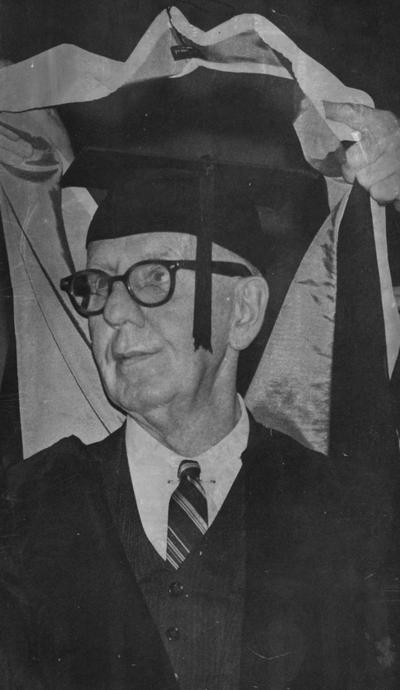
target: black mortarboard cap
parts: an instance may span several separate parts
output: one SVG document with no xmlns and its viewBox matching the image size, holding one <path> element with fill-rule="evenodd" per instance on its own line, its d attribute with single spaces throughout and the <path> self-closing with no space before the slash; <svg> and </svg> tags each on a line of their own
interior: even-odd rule
<svg viewBox="0 0 400 690">
<path fill-rule="evenodd" d="M 172 159 L 164 157 L 144 156 L 129 151 L 90 148 L 83 151 L 70 168 L 63 179 L 63 186 L 85 186 L 90 188 L 107 190 L 107 194 L 95 213 L 89 227 L 86 243 L 147 232 L 173 232 L 193 234 L 197 237 L 196 261 L 197 261 L 193 334 L 195 348 L 202 347 L 211 351 L 211 263 L 213 242 L 237 254 L 262 270 L 264 257 L 262 249 L 263 235 L 260 222 L 252 192 L 252 183 L 248 169 L 239 170 L 230 165 L 218 164 L 206 155 L 196 160 Z"/>
<path fill-rule="evenodd" d="M 207 155 L 189 158 L 161 155 L 157 152 L 91 147 L 83 150 L 64 176 L 62 186 L 83 186 L 93 190 L 102 190 L 102 200 L 90 223 L 86 243 L 147 232 L 173 232 L 193 234 L 197 237 L 195 300 L 193 332 L 195 350 L 201 346 L 211 352 L 211 263 L 213 242 L 237 254 L 263 272 L 266 261 L 266 237 L 260 222 L 257 205 L 270 204 L 271 187 L 276 190 L 276 179 L 281 175 L 280 186 L 294 185 L 299 174 L 307 176 L 307 171 L 297 169 L 290 171 L 286 160 L 284 171 L 274 161 L 273 170 L 264 165 L 215 160 Z"/>
</svg>

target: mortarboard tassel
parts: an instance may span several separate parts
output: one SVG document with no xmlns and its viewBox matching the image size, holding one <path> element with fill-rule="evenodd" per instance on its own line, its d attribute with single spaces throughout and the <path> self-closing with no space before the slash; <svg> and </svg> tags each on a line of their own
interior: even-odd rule
<svg viewBox="0 0 400 690">
<path fill-rule="evenodd" d="M 212 308 L 212 276 L 211 272 L 212 250 L 212 227 L 214 220 L 215 188 L 215 166 L 211 158 L 207 156 L 202 159 L 202 168 L 199 183 L 199 226 L 197 236 L 196 263 L 197 262 L 194 308 L 193 338 L 195 351 L 200 347 L 212 353 L 211 338 Z"/>
</svg>

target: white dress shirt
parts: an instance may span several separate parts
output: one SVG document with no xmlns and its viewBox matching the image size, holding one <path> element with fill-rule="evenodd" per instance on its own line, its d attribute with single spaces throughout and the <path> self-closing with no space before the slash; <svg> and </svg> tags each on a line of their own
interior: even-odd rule
<svg viewBox="0 0 400 690">
<path fill-rule="evenodd" d="M 170 498 L 178 483 L 177 473 L 181 461 L 189 457 L 177 454 L 163 445 L 140 426 L 129 416 L 126 427 L 126 445 L 130 474 L 141 521 L 147 537 L 162 558 L 166 560 L 168 511 Z M 218 443 L 193 459 L 198 461 L 201 471 L 200 477 L 206 493 L 208 506 L 208 521 L 209 527 L 220 509 L 241 467 L 241 455 L 247 446 L 249 431 L 249 418 L 242 398 L 238 395 L 241 409 L 241 417 L 231 432 Z"/>
</svg>

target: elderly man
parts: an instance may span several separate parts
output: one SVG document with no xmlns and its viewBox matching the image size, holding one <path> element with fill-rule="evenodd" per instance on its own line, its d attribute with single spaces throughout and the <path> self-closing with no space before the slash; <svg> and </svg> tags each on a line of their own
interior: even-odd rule
<svg viewBox="0 0 400 690">
<path fill-rule="evenodd" d="M 244 184 L 235 185 L 207 160 L 188 168 L 173 161 L 161 168 L 138 168 L 128 155 L 104 151 L 91 158 L 92 171 L 103 170 L 118 157 L 117 172 L 108 195 L 93 218 L 87 238 L 88 268 L 61 281 L 77 311 L 89 319 L 93 351 L 106 394 L 112 403 L 127 413 L 126 425 L 103 441 L 86 447 L 77 437 L 66 438 L 11 471 L 7 500 L 12 523 L 12 541 L 3 572 L 12 603 L 9 646 L 20 649 L 18 663 L 39 687 L 56 689 L 136 689 L 231 690 L 235 688 L 304 689 L 355 687 L 363 667 L 363 637 L 355 622 L 355 603 L 363 576 L 364 550 L 368 553 L 368 539 L 361 524 L 348 526 L 352 499 L 327 460 L 253 421 L 236 391 L 237 357 L 258 335 L 268 298 L 268 286 L 260 271 L 264 268 L 263 237 L 257 213 Z M 85 155 L 69 171 L 69 184 L 85 184 Z M 357 160 L 347 176 L 363 174 L 366 187 L 382 189 L 382 174 L 374 183 Z M 391 199 L 395 198 L 394 170 L 390 169 Z M 377 156 L 367 151 L 373 167 Z M 14 688 L 12 674 L 6 680 Z"/>
</svg>

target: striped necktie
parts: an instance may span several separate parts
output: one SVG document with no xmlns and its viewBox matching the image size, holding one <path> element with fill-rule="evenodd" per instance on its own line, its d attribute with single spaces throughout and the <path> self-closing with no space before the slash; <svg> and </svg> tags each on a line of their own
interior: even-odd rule
<svg viewBox="0 0 400 690">
<path fill-rule="evenodd" d="M 180 464 L 178 471 L 179 484 L 170 498 L 168 518 L 167 551 L 167 560 L 174 569 L 178 569 L 206 531 L 208 526 L 208 515 L 206 494 L 200 480 L 200 468 L 198 462 L 193 460 L 183 460 Z"/>
</svg>

